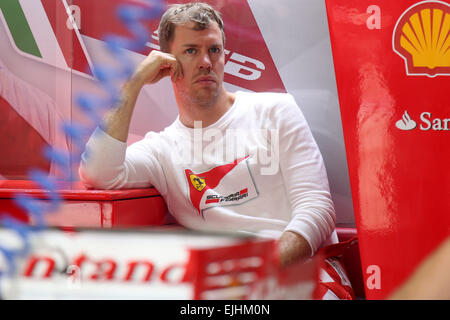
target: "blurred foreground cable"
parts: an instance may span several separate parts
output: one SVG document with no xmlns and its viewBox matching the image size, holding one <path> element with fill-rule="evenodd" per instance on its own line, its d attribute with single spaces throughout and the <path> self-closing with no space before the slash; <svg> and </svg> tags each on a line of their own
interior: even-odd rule
<svg viewBox="0 0 450 320">
<path fill-rule="evenodd" d="M 62 132 L 73 141 L 73 149 L 70 154 L 48 147 L 44 150 L 45 157 L 51 161 L 55 162 L 63 175 L 58 179 L 71 184 L 77 176 L 73 169 L 74 165 L 79 163 L 84 147 L 84 143 L 88 135 L 101 123 L 101 111 L 112 107 L 118 102 L 120 91 L 116 84 L 129 78 L 134 70 L 134 65 L 128 55 L 127 50 L 136 51 L 143 50 L 150 38 L 150 33 L 143 24 L 143 22 L 159 18 L 165 10 L 165 3 L 161 0 L 136 1 L 137 4 L 126 4 L 118 6 L 117 13 L 118 18 L 123 22 L 133 37 L 129 38 L 111 35 L 105 37 L 104 41 L 109 52 L 119 63 L 119 67 L 115 68 L 104 65 L 94 64 L 93 69 L 94 76 L 106 93 L 106 98 L 102 98 L 95 95 L 81 94 L 76 99 L 78 107 L 91 121 L 91 126 L 86 126 L 82 124 L 71 122 L 67 122 L 62 125 Z M 22 222 L 7 213 L 2 213 L 0 221 L 1 225 L 15 234 L 20 240 L 20 245 L 11 246 L 0 244 L 0 258 L 4 265 L 0 270 L 0 282 L 3 276 L 13 277 L 17 269 L 17 260 L 26 257 L 31 250 L 31 237 L 34 233 L 45 229 L 45 215 L 57 211 L 60 207 L 63 201 L 58 189 L 59 184 L 55 177 L 51 177 L 45 172 L 38 169 L 30 169 L 29 178 L 40 188 L 47 192 L 47 200 L 39 200 L 24 194 L 17 194 L 14 199 L 15 203 L 29 215 L 29 223 Z"/>
</svg>

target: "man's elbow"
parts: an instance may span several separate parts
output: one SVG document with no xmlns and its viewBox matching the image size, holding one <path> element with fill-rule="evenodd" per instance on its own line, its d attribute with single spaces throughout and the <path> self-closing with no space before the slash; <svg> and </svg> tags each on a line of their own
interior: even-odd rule
<svg viewBox="0 0 450 320">
<path fill-rule="evenodd" d="M 103 190 L 114 189 L 114 181 L 108 181 L 102 173 L 101 170 L 95 170 L 89 167 L 82 163 L 81 163 L 78 171 L 80 179 L 84 186 L 89 189 L 101 189 Z"/>
<path fill-rule="evenodd" d="M 336 225 L 336 214 L 333 203 L 331 201 L 326 203 L 323 207 L 319 214 L 319 221 L 323 221 L 320 223 L 321 233 L 323 234 L 323 238 L 328 238 L 332 233 L 335 229 Z"/>
</svg>

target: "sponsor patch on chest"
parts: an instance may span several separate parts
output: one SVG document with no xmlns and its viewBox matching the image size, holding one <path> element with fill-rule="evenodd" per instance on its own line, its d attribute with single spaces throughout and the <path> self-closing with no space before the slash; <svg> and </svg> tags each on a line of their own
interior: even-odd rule
<svg viewBox="0 0 450 320">
<path fill-rule="evenodd" d="M 215 167 L 206 172 L 196 173 L 189 169 L 185 169 L 185 173 L 189 188 L 188 193 L 189 198 L 192 204 L 199 214 L 203 216 L 203 210 L 217 206 L 221 206 L 238 205 L 255 198 L 259 195 L 248 165 L 249 156 L 241 158 L 237 159 L 233 162 Z"/>
</svg>

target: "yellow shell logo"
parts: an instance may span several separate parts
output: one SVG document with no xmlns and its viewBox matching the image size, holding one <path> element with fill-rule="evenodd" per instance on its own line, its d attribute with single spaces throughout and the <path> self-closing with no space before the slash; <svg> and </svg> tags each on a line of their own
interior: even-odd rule
<svg viewBox="0 0 450 320">
<path fill-rule="evenodd" d="M 192 173 L 189 177 L 192 184 L 196 190 L 201 191 L 205 188 L 206 184 L 206 182 L 204 178 L 201 178 L 193 174 Z"/>
<path fill-rule="evenodd" d="M 429 77 L 434 77 L 440 75 L 450 75 L 450 5 L 441 1 L 425 1 L 416 4 L 407 9 L 398 20 L 394 29 L 393 40 L 393 50 L 405 60 L 407 75 L 425 75 Z"/>
</svg>

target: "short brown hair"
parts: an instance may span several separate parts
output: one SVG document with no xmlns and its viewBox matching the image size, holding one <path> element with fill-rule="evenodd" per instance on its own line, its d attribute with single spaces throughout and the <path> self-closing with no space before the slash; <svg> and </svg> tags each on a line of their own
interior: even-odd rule
<svg viewBox="0 0 450 320">
<path fill-rule="evenodd" d="M 179 4 L 171 5 L 167 11 L 163 15 L 160 22 L 158 30 L 159 42 L 161 51 L 165 52 L 169 52 L 169 48 L 174 36 L 175 27 L 178 25 L 183 25 L 189 22 L 194 22 L 195 24 L 194 30 L 202 30 L 207 28 L 211 22 L 217 22 L 222 34 L 223 45 L 225 45 L 225 40 L 224 25 L 220 13 L 212 8 L 209 4 L 198 2 L 192 2 L 185 4 Z"/>
</svg>

